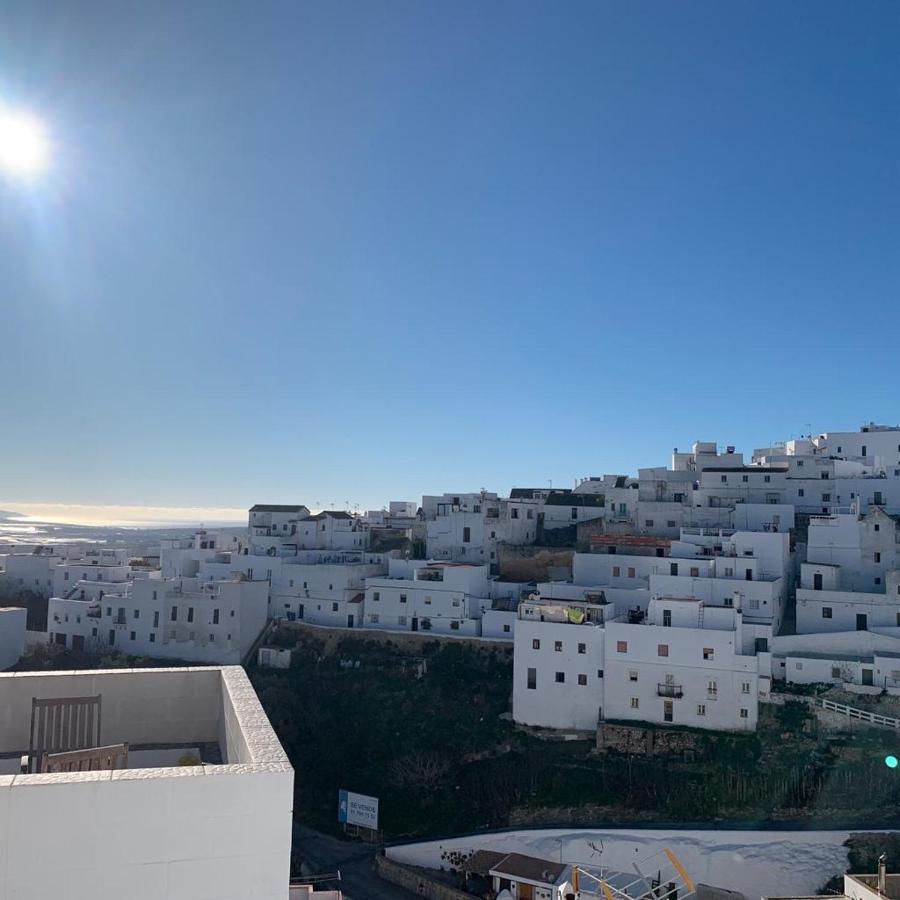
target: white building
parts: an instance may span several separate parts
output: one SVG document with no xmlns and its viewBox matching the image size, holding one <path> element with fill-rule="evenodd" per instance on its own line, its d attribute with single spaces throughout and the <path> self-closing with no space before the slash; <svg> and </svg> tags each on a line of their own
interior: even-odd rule
<svg viewBox="0 0 900 900">
<path fill-rule="evenodd" d="M 0 758 L 14 768 L 0 779 L 0 898 L 23 900 L 122 900 L 197 900 L 204 897 L 219 900 L 284 900 L 288 895 L 292 833 L 293 771 L 242 668 L 204 668 L 22 673 L 0 675 Z M 32 724 L 37 702 L 64 710 L 89 700 L 97 727 L 60 735 L 66 752 L 49 758 L 38 752 Z M 99 764 L 114 751 L 115 770 L 69 771 L 71 766 Z M 25 753 L 39 771 L 22 775 L 17 760 Z M 200 764 L 182 765 L 185 755 L 201 760 Z M 48 717 L 45 738 L 53 726 Z"/>
<path fill-rule="evenodd" d="M 752 637 L 745 635 L 741 613 L 734 609 L 709 607 L 692 598 L 653 597 L 643 615 L 627 615 L 615 603 L 545 600 L 520 603 L 514 646 L 513 718 L 521 724 L 558 729 L 593 730 L 601 720 L 630 721 L 692 726 L 714 730 L 755 730 L 759 697 L 768 695 L 771 679 L 771 657 Z"/>
<path fill-rule="evenodd" d="M 23 608 L 13 607 L 0 607 L 0 672 L 15 665 L 24 653 L 26 634 L 27 610 Z"/>
<path fill-rule="evenodd" d="M 484 610 L 492 608 L 487 566 L 437 561 L 405 560 L 390 558 L 387 577 L 367 578 L 365 594 L 365 627 L 476 636 L 480 635 L 480 621 Z"/>
<path fill-rule="evenodd" d="M 196 579 L 168 579 L 146 578 L 121 586 L 121 590 L 90 599 L 77 597 L 51 598 L 48 607 L 48 639 L 50 643 L 78 650 L 117 649 L 129 655 L 234 664 L 241 662 L 267 623 L 268 583 L 240 578 L 203 584 Z"/>
</svg>

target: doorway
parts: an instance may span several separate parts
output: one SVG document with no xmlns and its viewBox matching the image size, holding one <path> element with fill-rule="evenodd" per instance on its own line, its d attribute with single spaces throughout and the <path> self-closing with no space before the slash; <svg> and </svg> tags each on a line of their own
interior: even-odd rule
<svg viewBox="0 0 900 900">
<path fill-rule="evenodd" d="M 411 630 L 415 632 L 418 631 L 419 625 L 417 617 L 412 617 L 411 622 Z"/>
<path fill-rule="evenodd" d="M 864 668 L 861 670 L 862 682 L 863 685 L 873 685 L 873 670 Z"/>
<path fill-rule="evenodd" d="M 867 614 L 856 614 L 856 631 L 867 631 Z"/>
<path fill-rule="evenodd" d="M 347 627 L 349 628 L 353 628 L 354 626 L 354 618 L 353 614 L 348 614 L 347 621 Z"/>
<path fill-rule="evenodd" d="M 823 590 L 823 577 L 822 573 L 814 573 L 813 580 L 813 590 Z"/>
</svg>

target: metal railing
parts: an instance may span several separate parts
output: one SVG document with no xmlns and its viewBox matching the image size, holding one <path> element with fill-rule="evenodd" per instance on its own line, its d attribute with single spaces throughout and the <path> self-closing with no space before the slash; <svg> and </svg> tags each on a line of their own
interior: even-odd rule
<svg viewBox="0 0 900 900">
<path fill-rule="evenodd" d="M 662 697 L 677 698 L 683 698 L 683 689 L 681 685 L 658 683 L 658 696 Z"/>
</svg>

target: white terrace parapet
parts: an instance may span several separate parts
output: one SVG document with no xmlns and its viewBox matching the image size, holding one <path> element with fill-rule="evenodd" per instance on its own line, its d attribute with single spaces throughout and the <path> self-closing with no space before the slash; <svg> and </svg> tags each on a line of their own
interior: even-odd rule
<svg viewBox="0 0 900 900">
<path fill-rule="evenodd" d="M 101 743 L 143 744 L 218 743 L 222 764 L 43 774 L 0 775 L 0 899 L 35 900 L 62 896 L 70 900 L 248 900 L 286 900 L 289 875 L 294 773 L 244 671 L 239 667 L 198 667 L 0 674 L 0 754 L 8 755 L 29 749 L 32 699 L 101 696 Z"/>
</svg>

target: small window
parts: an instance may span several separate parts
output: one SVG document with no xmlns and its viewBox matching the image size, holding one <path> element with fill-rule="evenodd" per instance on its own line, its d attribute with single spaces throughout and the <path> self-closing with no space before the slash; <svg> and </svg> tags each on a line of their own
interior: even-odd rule
<svg viewBox="0 0 900 900">
<path fill-rule="evenodd" d="M 691 567 L 690 570 L 690 576 L 693 577 L 699 577 L 699 567 Z"/>
<path fill-rule="evenodd" d="M 579 686 L 587 686 L 587 674 L 578 674 L 577 678 L 577 682 Z"/>
<path fill-rule="evenodd" d="M 219 624 L 220 617 L 220 613 L 219 609 L 213 609 L 213 624 L 215 625 Z"/>
<path fill-rule="evenodd" d="M 536 668 L 527 668 L 527 689 L 534 690 L 536 689 Z"/>
<path fill-rule="evenodd" d="M 639 673 L 635 670 L 631 670 L 629 673 L 629 682 L 637 682 Z"/>
<path fill-rule="evenodd" d="M 565 683 L 565 673 L 557 671 L 555 674 L 555 683 Z"/>
<path fill-rule="evenodd" d="M 745 474 L 743 475 L 742 476 L 742 483 L 747 483 L 749 480 L 749 476 Z"/>
<path fill-rule="evenodd" d="M 771 476 L 769 475 L 765 475 L 764 478 L 764 482 L 769 483 L 771 482 Z"/>
<path fill-rule="evenodd" d="M 599 678 L 604 678 L 603 669 L 598 669 L 597 672 L 597 677 Z"/>
<path fill-rule="evenodd" d="M 639 698 L 633 696 L 630 700 L 630 705 L 632 709 L 639 709 Z"/>
<path fill-rule="evenodd" d="M 714 648 L 703 648 L 703 659 L 709 661 L 714 660 Z"/>
<path fill-rule="evenodd" d="M 823 607 L 821 611 L 822 618 L 831 619 L 833 614 L 832 612 L 832 608 L 828 607 Z"/>
<path fill-rule="evenodd" d="M 875 552 L 874 555 L 874 562 L 876 563 L 880 563 L 881 561 L 881 553 L 879 552 Z"/>
<path fill-rule="evenodd" d="M 536 650 L 540 650 L 540 640 L 536 638 L 532 640 L 532 648 Z"/>
<path fill-rule="evenodd" d="M 374 624 L 380 623 L 379 622 L 379 614 L 371 614 L 370 618 L 370 622 Z"/>
<path fill-rule="evenodd" d="M 171 611 L 171 621 L 177 621 L 177 607 L 172 606 Z"/>
<path fill-rule="evenodd" d="M 379 591 L 375 591 L 372 598 L 374 602 L 379 602 L 380 600 L 380 593 Z"/>
<path fill-rule="evenodd" d="M 803 488 L 799 488 L 798 491 L 798 496 L 800 497 L 804 497 L 805 495 L 805 491 Z"/>
<path fill-rule="evenodd" d="M 743 682 L 741 688 L 741 692 L 745 694 L 750 694 L 750 686 L 751 686 L 749 682 Z"/>
<path fill-rule="evenodd" d="M 880 524 L 876 523 L 874 525 L 874 530 L 875 532 L 879 532 L 880 530 Z"/>
<path fill-rule="evenodd" d="M 572 520 L 576 520 L 578 517 L 578 511 L 577 507 L 572 507 L 571 509 L 571 513 L 570 515 Z"/>
<path fill-rule="evenodd" d="M 657 653 L 659 657 L 668 657 L 669 653 L 669 646 L 666 644 L 658 644 Z"/>
<path fill-rule="evenodd" d="M 155 637 L 156 637 L 154 633 L 152 633 L 149 635 L 149 639 L 150 643 L 154 643 L 155 641 Z"/>
<path fill-rule="evenodd" d="M 453 620 L 455 621 L 451 621 L 450 626 L 451 630 L 459 630 L 460 625 L 459 621 Z"/>
<path fill-rule="evenodd" d="M 841 679 L 841 671 L 839 667 L 832 667 L 831 672 L 831 677 L 834 679 Z"/>
<path fill-rule="evenodd" d="M 405 616 L 398 616 L 398 625 L 402 626 L 406 626 L 407 624 L 407 617 Z"/>
<path fill-rule="evenodd" d="M 332 611 L 334 612 L 338 612 L 339 610 L 339 603 L 337 602 L 333 602 L 332 605 Z"/>
<path fill-rule="evenodd" d="M 706 706 L 703 704 L 699 704 L 697 707 L 697 717 L 704 717 L 706 714 Z"/>
<path fill-rule="evenodd" d="M 557 652 L 562 652 L 563 646 L 563 645 L 562 641 L 554 641 L 554 651 Z"/>
<path fill-rule="evenodd" d="M 646 519 L 645 522 L 645 527 L 649 528 L 654 527 L 654 520 L 650 519 Z"/>
<path fill-rule="evenodd" d="M 748 710 L 744 708 L 740 709 L 740 718 L 745 719 L 747 719 L 749 715 Z"/>
<path fill-rule="evenodd" d="M 504 624 L 502 628 L 502 629 L 504 633 L 509 633 L 511 630 L 511 626 L 508 624 Z"/>
<path fill-rule="evenodd" d="M 627 641 L 618 640 L 616 648 L 618 653 L 627 653 L 628 649 Z"/>
<path fill-rule="evenodd" d="M 463 529 L 463 543 L 469 543 L 471 540 L 471 530 L 469 526 L 465 526 Z"/>
<path fill-rule="evenodd" d="M 586 654 L 586 644 L 584 643 L 579 643 L 577 649 L 578 653 L 581 654 Z"/>
<path fill-rule="evenodd" d="M 722 475 L 721 474 L 720 479 L 722 483 L 727 483 L 727 475 Z M 743 477 L 746 479 L 746 476 Z"/>
<path fill-rule="evenodd" d="M 672 617 L 671 610 L 665 609 L 663 612 L 663 627 L 671 627 Z"/>
<path fill-rule="evenodd" d="M 628 570 L 628 578 L 635 578 L 635 568 L 633 567 L 629 567 Z"/>
<path fill-rule="evenodd" d="M 618 566 L 614 566 L 612 570 L 613 577 L 620 577 L 620 567 Z"/>
<path fill-rule="evenodd" d="M 407 603 L 407 595 L 402 593 L 399 596 L 399 602 L 404 604 Z"/>
<path fill-rule="evenodd" d="M 136 638 L 136 632 L 132 631 L 130 633 L 130 640 L 135 642 Z"/>
</svg>

